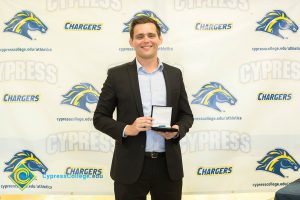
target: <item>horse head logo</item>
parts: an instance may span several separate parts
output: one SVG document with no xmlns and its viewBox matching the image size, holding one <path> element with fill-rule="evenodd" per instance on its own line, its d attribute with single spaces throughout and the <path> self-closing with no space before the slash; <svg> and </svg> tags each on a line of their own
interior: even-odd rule
<svg viewBox="0 0 300 200">
<path fill-rule="evenodd" d="M 88 109 L 87 104 L 88 103 L 92 104 L 98 102 L 100 94 L 99 93 L 91 84 L 87 83 L 81 83 L 78 85 L 76 85 L 72 87 L 72 89 L 66 94 L 62 96 L 65 98 L 61 103 L 64 104 L 72 105 L 73 106 L 78 107 L 89 112 L 92 112 Z"/>
<path fill-rule="evenodd" d="M 269 33 L 284 39 L 284 37 L 280 34 L 279 30 L 290 30 L 293 32 L 297 32 L 298 28 L 298 27 L 295 22 L 292 21 L 286 14 L 286 13 L 280 10 L 274 10 L 274 11 L 267 13 L 265 17 L 260 21 L 258 22 L 259 26 L 256 29 L 256 31 L 261 31 Z"/>
<path fill-rule="evenodd" d="M 32 38 L 29 34 L 28 31 L 35 31 L 37 30 L 41 32 L 41 33 L 45 33 L 47 30 L 48 29 L 44 23 L 36 16 L 31 12 L 29 11 L 23 11 L 18 13 L 10 20 L 11 21 L 4 23 L 8 26 L 4 29 L 4 32 L 11 32 L 19 34 L 28 38 L 32 40 Z"/>
<path fill-rule="evenodd" d="M 21 151 L 23 152 L 19 152 L 15 154 L 13 158 L 9 161 L 5 163 L 7 166 L 4 170 L 4 172 L 13 172 L 19 165 L 23 164 L 27 167 L 32 171 L 38 171 L 42 173 L 42 174 L 46 174 L 46 173 L 48 170 L 48 168 L 43 164 L 39 158 L 37 158 L 35 154 L 30 151 L 26 150 Z"/>
<path fill-rule="evenodd" d="M 150 18 L 156 21 L 158 24 L 160 28 L 162 33 L 168 33 L 166 32 L 170 29 L 166 26 L 166 24 L 162 22 L 162 21 L 156 14 L 151 11 L 147 10 L 142 10 L 144 11 L 135 14 L 134 16 L 129 22 L 125 23 L 124 22 L 125 28 L 124 27 L 123 32 L 128 32 L 130 31 L 130 27 L 133 20 L 134 19 L 139 18 L 137 17 L 145 16 Z"/>
<path fill-rule="evenodd" d="M 260 164 L 256 169 L 257 170 L 261 170 L 273 173 L 278 175 L 282 177 L 285 177 L 280 170 L 283 169 L 287 169 L 289 168 L 295 170 L 293 171 L 298 171 L 298 170 L 300 167 L 296 160 L 286 151 L 282 149 L 275 149 L 275 150 L 268 152 L 268 154 L 261 160 L 257 162 Z"/>
<path fill-rule="evenodd" d="M 190 103 L 194 104 L 198 104 L 206 106 L 212 108 L 221 112 L 221 110 L 217 105 L 217 103 L 222 103 L 226 102 L 230 104 L 230 105 L 234 105 L 237 101 L 235 97 L 224 87 L 219 83 L 215 82 L 211 82 L 211 83 L 204 85 L 196 94 L 192 95 L 195 99 Z"/>
</svg>

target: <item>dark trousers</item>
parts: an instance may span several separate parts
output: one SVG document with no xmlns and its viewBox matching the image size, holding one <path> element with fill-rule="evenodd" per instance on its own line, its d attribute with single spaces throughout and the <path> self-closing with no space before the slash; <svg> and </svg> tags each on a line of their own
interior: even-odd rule
<svg viewBox="0 0 300 200">
<path fill-rule="evenodd" d="M 167 169 L 166 161 L 165 157 L 156 158 L 156 159 L 145 157 L 143 169 L 141 174 L 139 178 L 136 183 L 130 184 L 123 184 L 115 181 L 114 185 L 115 199 L 118 200 L 146 200 L 146 195 L 150 192 L 152 200 L 181 200 L 182 190 L 182 180 L 174 181 L 170 180 Z M 126 171 L 123 172 L 126 173 Z"/>
</svg>

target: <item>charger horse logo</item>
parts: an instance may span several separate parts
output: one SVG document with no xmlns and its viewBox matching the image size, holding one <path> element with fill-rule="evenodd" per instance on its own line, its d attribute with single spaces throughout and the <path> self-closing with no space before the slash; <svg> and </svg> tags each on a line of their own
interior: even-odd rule
<svg viewBox="0 0 300 200">
<path fill-rule="evenodd" d="M 192 95 L 195 99 L 190 103 L 194 104 L 198 104 L 206 106 L 212 108 L 221 112 L 221 110 L 217 105 L 217 103 L 222 103 L 226 102 L 230 104 L 230 105 L 234 105 L 237 101 L 235 97 L 219 83 L 215 82 L 211 82 L 211 83 L 204 85 L 196 94 Z"/>
<path fill-rule="evenodd" d="M 257 162 L 260 164 L 256 169 L 257 170 L 261 170 L 273 173 L 278 175 L 282 177 L 285 177 L 280 170 L 283 169 L 287 169 L 289 168 L 295 170 L 293 171 L 298 171 L 298 170 L 300 167 L 296 160 L 286 151 L 282 149 L 275 149 L 275 150 L 268 152 L 268 154 L 260 161 Z"/>
<path fill-rule="evenodd" d="M 28 31 L 35 31 L 37 30 L 41 32 L 41 33 L 45 33 L 47 30 L 48 29 L 44 23 L 43 25 L 43 22 L 31 12 L 29 11 L 24 11 L 17 13 L 9 22 L 5 23 L 7 26 L 4 30 L 4 32 L 11 32 L 19 34 L 28 38 L 32 40 L 32 38 L 29 34 Z"/>
<path fill-rule="evenodd" d="M 135 14 L 134 16 L 129 22 L 125 23 L 124 22 L 125 28 L 124 27 L 123 32 L 128 32 L 130 31 L 130 27 L 133 20 L 134 19 L 138 18 L 139 17 L 145 16 L 150 18 L 156 21 L 158 24 L 160 28 L 162 33 L 168 33 L 166 32 L 170 29 L 166 26 L 166 24 L 162 22 L 162 21 L 156 14 L 151 11 L 147 10 L 142 10 L 144 11 Z"/>
<path fill-rule="evenodd" d="M 86 104 L 89 103 L 91 104 L 96 103 L 98 102 L 100 94 L 99 93 L 91 84 L 87 83 L 81 83 L 81 84 L 73 86 L 72 89 L 66 94 L 62 96 L 65 98 L 61 103 L 64 104 L 71 105 L 77 107 L 78 107 L 89 112 L 91 112 L 88 108 Z"/>
<path fill-rule="evenodd" d="M 46 173 L 48 170 L 48 168 L 37 158 L 35 154 L 30 151 L 26 150 L 21 151 L 23 152 L 19 152 L 15 154 L 13 158 L 9 161 L 5 163 L 7 166 L 4 170 L 4 172 L 12 172 L 22 164 L 23 164 L 30 169 L 28 170 L 34 171 L 38 171 L 42 173 L 42 174 L 46 174 Z"/>
<path fill-rule="evenodd" d="M 257 23 L 261 25 L 256 28 L 256 31 L 261 31 L 269 33 L 284 39 L 284 37 L 280 34 L 279 30 L 290 30 L 293 32 L 297 32 L 298 28 L 298 27 L 295 22 L 292 21 L 286 14 L 286 13 L 280 10 L 274 10 L 274 11 L 267 13 L 267 14 L 262 20 Z"/>
</svg>

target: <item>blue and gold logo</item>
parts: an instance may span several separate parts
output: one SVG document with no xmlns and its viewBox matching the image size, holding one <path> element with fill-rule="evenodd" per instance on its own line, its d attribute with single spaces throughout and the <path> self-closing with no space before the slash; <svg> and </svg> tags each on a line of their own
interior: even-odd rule
<svg viewBox="0 0 300 200">
<path fill-rule="evenodd" d="M 288 39 L 281 35 L 279 31 L 282 30 L 291 30 L 292 32 L 296 32 L 298 31 L 298 27 L 295 22 L 290 19 L 286 14 L 284 11 L 279 10 L 275 10 L 266 14 L 266 15 L 261 21 L 257 22 L 259 25 L 256 29 L 256 31 L 261 31 L 269 33 L 279 37 L 283 39 Z"/>
<path fill-rule="evenodd" d="M 19 34 L 28 38 L 32 40 L 32 38 L 29 34 L 28 31 L 40 31 L 41 33 L 45 33 L 47 30 L 48 29 L 44 23 L 35 15 L 32 12 L 28 11 L 23 11 L 18 13 L 8 22 L 4 24 L 8 25 L 7 26 L 4 30 L 4 32 L 11 32 Z"/>
<path fill-rule="evenodd" d="M 48 168 L 42 163 L 40 159 L 35 156 L 35 154 L 30 151 L 26 150 L 21 151 L 23 152 L 19 152 L 15 154 L 13 158 L 9 161 L 5 163 L 7 166 L 4 170 L 4 172 L 13 172 L 9 175 L 9 179 L 22 190 L 24 190 L 36 177 L 33 171 L 38 171 L 45 175 L 48 170 Z"/>
<path fill-rule="evenodd" d="M 88 112 L 91 112 L 89 108 L 87 107 L 87 103 L 92 104 L 97 103 L 99 99 L 100 94 L 91 84 L 87 83 L 80 83 L 80 84 L 73 86 L 71 90 L 64 95 L 63 94 L 64 100 L 60 103 L 74 106 L 82 109 Z"/>
<path fill-rule="evenodd" d="M 224 103 L 226 102 L 234 106 L 237 101 L 237 99 L 223 86 L 219 83 L 215 82 L 211 82 L 211 83 L 204 85 L 196 94 L 192 95 L 195 99 L 190 103 L 194 104 L 198 104 L 209 107 L 216 110 L 221 112 L 221 110 L 217 105 L 217 103 Z"/>
<path fill-rule="evenodd" d="M 300 167 L 296 160 L 286 151 L 282 149 L 276 149 L 267 153 L 267 155 L 261 160 L 257 162 L 260 164 L 256 169 L 256 170 L 260 170 L 270 172 L 278 175 L 282 177 L 285 177 L 281 171 L 281 169 L 289 169 L 289 168 L 297 172 Z"/>
<path fill-rule="evenodd" d="M 130 31 L 130 27 L 133 20 L 134 19 L 139 18 L 137 17 L 145 16 L 150 18 L 156 21 L 158 24 L 160 28 L 162 33 L 167 33 L 169 29 L 165 23 L 153 12 L 148 10 L 143 10 L 143 11 L 136 13 L 134 16 L 129 22 L 125 23 L 124 22 L 125 28 L 124 27 L 123 32 L 128 32 Z"/>
</svg>

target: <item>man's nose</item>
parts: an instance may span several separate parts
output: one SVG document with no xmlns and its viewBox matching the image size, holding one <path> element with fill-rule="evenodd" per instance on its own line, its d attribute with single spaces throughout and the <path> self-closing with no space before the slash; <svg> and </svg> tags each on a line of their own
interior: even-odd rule
<svg viewBox="0 0 300 200">
<path fill-rule="evenodd" d="M 143 38 L 143 42 L 149 42 L 150 38 L 147 36 L 146 36 Z"/>
</svg>

